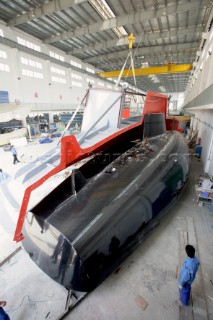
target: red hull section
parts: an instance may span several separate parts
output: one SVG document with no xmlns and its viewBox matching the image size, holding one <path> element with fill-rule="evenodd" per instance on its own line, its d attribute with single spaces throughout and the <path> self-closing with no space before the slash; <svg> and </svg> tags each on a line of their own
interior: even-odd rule
<svg viewBox="0 0 213 320">
<path fill-rule="evenodd" d="M 179 131 L 178 127 L 179 123 L 179 121 L 173 118 L 167 118 L 166 121 L 166 130 L 170 131 L 172 130 Z"/>
<path fill-rule="evenodd" d="M 152 92 L 148 92 L 146 98 L 143 115 L 145 114 L 158 113 L 164 113 L 166 119 L 167 108 L 168 100 L 167 96 L 164 95 L 159 93 Z"/>
</svg>

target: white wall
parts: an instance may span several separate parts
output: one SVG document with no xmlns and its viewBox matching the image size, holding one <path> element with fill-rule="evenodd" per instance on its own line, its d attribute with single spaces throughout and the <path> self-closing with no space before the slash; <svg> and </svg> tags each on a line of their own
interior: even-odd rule
<svg viewBox="0 0 213 320">
<path fill-rule="evenodd" d="M 98 83 L 103 82 L 106 89 L 110 82 L 103 79 L 100 80 L 93 74 L 84 73 L 87 67 L 96 72 L 101 70 L 94 70 L 93 66 L 83 63 L 79 60 L 49 45 L 45 45 L 40 41 L 27 35 L 21 31 L 13 30 L 5 25 L 0 23 L 0 34 L 3 34 L 3 38 L 18 42 L 18 37 L 33 44 L 40 46 L 41 52 L 47 56 L 50 56 L 50 51 L 55 53 L 64 58 L 64 66 L 61 65 L 61 61 L 54 59 L 55 63 L 50 60 L 43 59 L 38 57 L 0 43 L 0 50 L 6 52 L 7 58 L 5 59 L 0 56 L 0 64 L 8 64 L 11 72 L 5 72 L 0 69 L 0 91 L 9 91 L 9 102 L 14 103 L 17 99 L 22 103 L 30 103 L 36 104 L 36 107 L 46 104 L 53 105 L 59 105 L 62 109 L 68 105 L 77 106 L 81 100 L 88 86 L 87 78 L 94 82 L 94 86 L 100 87 Z M 23 68 L 35 72 L 42 73 L 44 79 L 40 79 L 23 75 Z M 30 59 L 41 64 L 43 69 L 41 69 L 28 65 L 26 65 L 21 62 L 21 58 Z M 52 76 L 53 76 L 65 79 L 66 84 L 52 81 Z M 51 72 L 51 67 L 62 70 L 66 73 L 63 75 Z M 76 63 L 81 64 L 81 68 L 76 69 L 71 64 L 71 60 Z M 70 73 L 72 73 L 82 76 L 81 80 L 72 78 Z M 73 81 L 79 83 L 79 87 L 72 83 Z M 112 82 L 113 87 L 114 82 Z"/>
<path fill-rule="evenodd" d="M 196 60 L 193 64 L 193 68 L 190 79 L 188 83 L 184 97 L 184 101 L 185 111 L 186 111 L 195 115 L 193 122 L 193 130 L 198 129 L 198 135 L 201 139 L 202 153 L 202 158 L 204 165 L 204 171 L 211 176 L 213 175 L 213 105 L 213 26 L 211 22 L 213 15 L 213 10 L 212 10 L 206 29 L 202 36 L 202 42 L 198 51 Z"/>
<path fill-rule="evenodd" d="M 201 156 L 204 166 L 204 171 L 210 175 L 211 176 L 213 176 L 213 109 L 211 110 L 200 110 L 198 111 L 194 110 L 194 114 L 195 114 L 192 124 L 193 131 L 199 130 L 198 131 L 198 138 L 201 138 L 202 153 Z"/>
<path fill-rule="evenodd" d="M 184 105 L 188 104 L 195 99 L 205 90 L 213 84 L 213 71 L 212 73 L 213 67 L 213 25 L 210 23 L 213 18 L 213 8 L 209 20 L 207 24 L 207 29 L 202 35 L 202 40 L 199 51 L 197 52 L 196 61 L 193 62 L 193 70 L 192 70 L 189 82 L 188 82 L 184 97 Z"/>
<path fill-rule="evenodd" d="M 168 97 L 169 96 L 171 95 L 169 107 L 170 112 L 172 113 L 173 109 L 173 102 L 177 102 L 177 112 L 180 112 L 182 109 L 182 107 L 184 99 L 184 93 L 182 92 L 176 93 L 176 92 L 174 93 L 167 93 Z"/>
</svg>

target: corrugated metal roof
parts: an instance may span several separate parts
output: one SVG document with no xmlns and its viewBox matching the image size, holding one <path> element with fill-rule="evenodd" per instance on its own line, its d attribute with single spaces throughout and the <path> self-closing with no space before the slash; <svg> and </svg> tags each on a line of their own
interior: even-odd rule
<svg viewBox="0 0 213 320">
<path fill-rule="evenodd" d="M 104 71 L 117 70 L 121 69 L 126 58 L 128 50 L 127 39 L 128 34 L 133 33 L 137 39 L 133 47 L 135 67 L 139 68 L 144 62 L 148 62 L 150 66 L 156 66 L 171 62 L 179 64 L 192 63 L 196 58 L 196 53 L 199 49 L 202 39 L 202 34 L 206 29 L 209 16 L 212 9 L 212 1 L 208 0 L 109 0 L 106 1 L 114 16 L 103 21 L 103 16 L 107 14 L 103 11 L 101 15 L 94 7 L 94 3 L 102 5 L 100 0 L 56 0 L 52 1 L 32 0 L 18 0 L 8 1 L 0 1 L 0 19 L 9 25 L 35 37 L 36 38 L 80 59 Z M 180 92 L 185 90 L 190 72 L 184 74 L 164 75 L 158 75 L 159 82 L 154 83 L 149 76 L 137 78 L 137 85 L 141 90 L 162 91 L 159 87 L 165 87 L 165 92 Z M 119 38 L 114 27 L 123 27 L 127 35 Z M 133 79 L 129 78 L 124 80 L 133 84 Z"/>
</svg>

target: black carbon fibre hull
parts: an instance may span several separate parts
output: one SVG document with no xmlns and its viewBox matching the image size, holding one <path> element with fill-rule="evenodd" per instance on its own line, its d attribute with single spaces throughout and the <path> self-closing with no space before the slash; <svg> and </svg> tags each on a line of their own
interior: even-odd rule
<svg viewBox="0 0 213 320">
<path fill-rule="evenodd" d="M 68 178 L 28 213 L 25 221 L 23 246 L 38 266 L 53 279 L 66 287 L 78 291 L 87 292 L 92 290 L 98 285 L 131 253 L 141 240 L 139 236 L 144 229 L 169 206 L 185 183 L 188 173 L 188 149 L 180 133 L 169 133 L 150 139 L 148 143 L 142 142 L 137 143 L 124 154 L 116 154 L 114 162 L 111 156 L 110 164 L 107 153 L 99 155 L 73 174 L 72 178 Z"/>
</svg>

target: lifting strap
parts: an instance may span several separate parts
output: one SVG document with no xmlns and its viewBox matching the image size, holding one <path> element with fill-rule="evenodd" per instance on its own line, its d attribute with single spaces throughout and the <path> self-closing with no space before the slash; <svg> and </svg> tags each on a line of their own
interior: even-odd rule
<svg viewBox="0 0 213 320">
<path fill-rule="evenodd" d="M 129 57 L 130 57 L 131 66 L 134 80 L 135 87 L 136 86 L 136 82 L 134 66 L 134 62 L 132 54 L 132 46 L 135 41 L 135 38 L 133 34 L 131 33 L 129 37 L 128 36 L 129 49 L 129 53 L 120 72 L 120 73 L 115 85 L 115 89 L 117 88 L 120 82 L 124 70 Z"/>
</svg>

